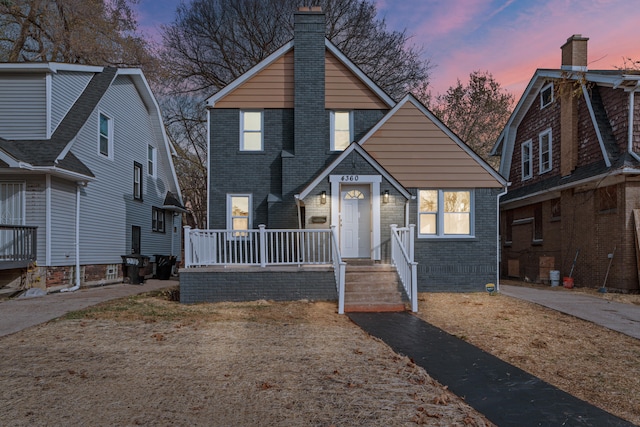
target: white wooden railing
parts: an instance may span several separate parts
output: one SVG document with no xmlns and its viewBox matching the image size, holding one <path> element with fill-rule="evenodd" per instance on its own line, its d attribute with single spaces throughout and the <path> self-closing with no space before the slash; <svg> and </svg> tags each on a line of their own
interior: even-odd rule
<svg viewBox="0 0 640 427">
<path fill-rule="evenodd" d="M 335 226 L 331 226 L 332 240 L 332 246 L 334 255 L 333 260 L 334 273 L 336 282 L 338 297 L 338 314 L 344 314 L 345 285 L 346 269 L 346 263 L 342 261 L 339 248 L 337 231 Z"/>
<path fill-rule="evenodd" d="M 211 230 L 191 229 L 188 225 L 184 227 L 185 257 L 185 268 L 211 266 L 232 266 L 236 265 L 265 267 L 279 265 L 333 265 L 339 299 L 339 313 L 344 314 L 344 297 L 346 264 L 341 259 L 335 226 L 330 229 L 298 230 L 268 229 L 261 224 L 258 230 Z"/>
<path fill-rule="evenodd" d="M 418 312 L 417 276 L 417 264 L 414 260 L 414 248 L 415 226 L 412 224 L 407 227 L 398 228 L 396 224 L 391 224 L 391 254 L 392 262 L 395 266 L 403 286 L 411 303 L 412 312 Z"/>
</svg>

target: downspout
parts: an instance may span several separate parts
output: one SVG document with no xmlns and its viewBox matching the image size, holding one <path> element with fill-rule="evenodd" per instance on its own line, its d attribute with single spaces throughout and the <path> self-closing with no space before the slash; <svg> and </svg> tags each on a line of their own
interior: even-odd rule
<svg viewBox="0 0 640 427">
<path fill-rule="evenodd" d="M 500 201 L 501 197 L 507 194 L 507 187 L 511 184 L 507 182 L 507 184 L 504 188 L 503 192 L 499 193 L 497 197 L 496 208 L 496 243 L 496 291 L 499 292 L 500 290 L 500 257 L 501 253 L 500 246 L 500 206 Z"/>
<path fill-rule="evenodd" d="M 76 262 L 75 267 L 75 281 L 76 283 L 73 287 L 69 288 L 62 289 L 61 292 L 70 292 L 77 291 L 80 287 L 81 282 L 80 277 L 80 197 L 81 193 L 80 192 L 81 186 L 86 185 L 78 181 L 76 189 L 76 210 L 75 233 L 75 258 Z"/>
<path fill-rule="evenodd" d="M 302 230 L 302 226 L 301 211 L 300 201 L 299 194 L 294 195 L 294 196 L 296 203 L 297 210 L 298 216 L 298 224 L 299 230 Z"/>
<path fill-rule="evenodd" d="M 633 133 L 634 113 L 635 91 L 640 84 L 639 82 L 634 89 L 629 92 L 629 102 L 628 125 L 628 145 L 627 149 L 630 154 L 638 161 L 640 161 L 640 156 L 634 152 L 633 147 Z"/>
<path fill-rule="evenodd" d="M 405 220 L 404 227 L 409 227 L 409 211 L 410 213 L 409 205 L 411 200 L 415 200 L 416 198 L 416 196 L 411 195 L 411 197 L 405 201 Z"/>
</svg>

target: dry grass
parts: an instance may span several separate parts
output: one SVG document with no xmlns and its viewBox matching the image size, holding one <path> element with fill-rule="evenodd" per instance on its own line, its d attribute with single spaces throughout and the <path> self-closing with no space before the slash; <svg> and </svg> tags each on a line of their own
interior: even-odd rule
<svg viewBox="0 0 640 427">
<path fill-rule="evenodd" d="M 123 299 L 72 314 L 63 319 L 0 338 L 0 419 L 3 425 L 179 425 L 342 426 L 388 426 L 392 425 L 477 426 L 491 425 L 486 419 L 436 382 L 408 359 L 397 355 L 381 342 L 368 336 L 344 316 L 337 315 L 335 303 L 229 303 L 186 306 L 147 295 Z"/>
<path fill-rule="evenodd" d="M 640 425 L 640 340 L 540 306 L 501 295 L 492 296 L 483 293 L 471 294 L 443 294 L 420 294 L 419 316 L 431 323 L 558 387 L 563 390 L 633 423 Z M 607 294 L 601 297 L 629 303 L 640 303 L 640 295 Z M 580 290 L 591 293 L 596 291 Z"/>
</svg>

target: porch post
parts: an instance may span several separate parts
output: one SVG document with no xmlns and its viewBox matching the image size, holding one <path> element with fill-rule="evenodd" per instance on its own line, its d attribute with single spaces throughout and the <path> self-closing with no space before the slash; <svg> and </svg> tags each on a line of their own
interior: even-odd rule
<svg viewBox="0 0 640 427">
<path fill-rule="evenodd" d="M 259 224 L 259 239 L 260 261 L 260 266 L 262 267 L 266 267 L 266 256 L 267 252 L 266 247 L 266 233 L 265 228 L 267 227 L 263 224 Z"/>
<path fill-rule="evenodd" d="M 190 267 L 192 262 L 191 251 L 190 226 L 184 226 L 184 246 L 185 268 L 186 268 Z"/>
<path fill-rule="evenodd" d="M 418 312 L 418 301 L 417 278 L 417 264 L 414 260 L 415 236 L 415 224 L 410 224 L 409 227 L 410 231 L 409 236 L 409 252 L 411 272 L 412 299 L 411 304 L 412 308 L 412 312 Z"/>
</svg>

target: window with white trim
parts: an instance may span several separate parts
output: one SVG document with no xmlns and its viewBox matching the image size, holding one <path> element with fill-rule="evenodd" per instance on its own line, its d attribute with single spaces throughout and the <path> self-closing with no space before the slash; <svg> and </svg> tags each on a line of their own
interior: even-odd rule
<svg viewBox="0 0 640 427">
<path fill-rule="evenodd" d="M 552 168 L 552 133 L 550 128 L 539 134 L 539 173 L 541 174 L 550 171 Z"/>
<path fill-rule="evenodd" d="M 418 190 L 418 233 L 419 238 L 442 237 L 474 237 L 474 199 L 472 190 L 439 190 Z"/>
<path fill-rule="evenodd" d="M 240 151 L 263 151 L 264 148 L 263 143 L 263 111 L 240 111 Z"/>
<path fill-rule="evenodd" d="M 246 237 L 247 233 L 239 232 L 242 230 L 249 230 L 251 226 L 251 214 L 252 196 L 249 194 L 227 194 L 227 230 L 234 230 L 233 237 Z"/>
<path fill-rule="evenodd" d="M 522 176 L 522 180 L 530 179 L 533 175 L 533 166 L 532 145 L 532 141 L 530 140 L 522 144 L 521 149 L 521 162 Z"/>
<path fill-rule="evenodd" d="M 156 148 L 151 145 L 148 145 L 148 167 L 147 169 L 148 175 L 155 177 L 156 175 Z"/>
<path fill-rule="evenodd" d="M 330 131 L 331 135 L 331 151 L 344 151 L 353 140 L 352 123 L 352 111 L 331 111 L 330 119 L 331 129 Z"/>
<path fill-rule="evenodd" d="M 25 182 L 0 182 L 0 224 L 7 225 L 25 225 Z"/>
<path fill-rule="evenodd" d="M 143 177 L 142 170 L 142 166 L 139 162 L 134 162 L 133 188 L 133 195 L 134 199 L 138 200 L 142 200 L 142 175 Z"/>
<path fill-rule="evenodd" d="M 164 233 L 165 231 L 165 210 L 156 207 L 152 207 L 152 231 Z"/>
<path fill-rule="evenodd" d="M 553 102 L 554 98 L 553 91 L 553 83 L 551 83 L 543 87 L 543 88 L 540 93 L 540 108 L 542 109 L 549 105 Z"/>
<path fill-rule="evenodd" d="M 99 113 L 99 120 L 98 151 L 101 155 L 111 159 L 113 158 L 113 120 L 109 117 L 103 113 Z"/>
</svg>

